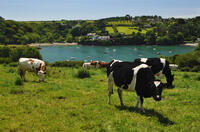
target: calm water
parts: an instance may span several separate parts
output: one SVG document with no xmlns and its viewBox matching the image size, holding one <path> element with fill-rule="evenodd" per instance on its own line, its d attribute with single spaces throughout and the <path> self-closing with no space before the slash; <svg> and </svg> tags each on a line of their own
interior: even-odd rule
<svg viewBox="0 0 200 132">
<path fill-rule="evenodd" d="M 105 61 L 109 62 L 112 59 L 117 59 L 125 61 L 132 61 L 137 58 L 146 57 L 158 57 L 162 55 L 169 56 L 176 54 L 186 53 L 191 51 L 195 48 L 194 47 L 188 46 L 141 46 L 84 46 L 79 45 L 75 46 L 53 46 L 43 47 L 40 51 L 42 55 L 44 60 L 50 62 L 60 61 L 73 60 L 83 60 L 88 61 L 92 60 Z"/>
</svg>

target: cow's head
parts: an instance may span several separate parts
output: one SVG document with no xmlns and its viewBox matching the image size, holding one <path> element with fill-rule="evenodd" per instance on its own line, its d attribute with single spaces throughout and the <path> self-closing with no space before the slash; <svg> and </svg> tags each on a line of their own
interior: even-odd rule
<svg viewBox="0 0 200 132">
<path fill-rule="evenodd" d="M 40 65 L 40 70 L 38 71 L 39 81 L 44 81 L 44 79 L 46 72 L 46 66 L 43 64 Z"/>
<path fill-rule="evenodd" d="M 152 86 L 153 93 L 153 97 L 155 101 L 160 101 L 161 99 L 162 92 L 163 88 L 163 83 L 159 80 L 155 80 Z"/>
<path fill-rule="evenodd" d="M 46 71 L 44 71 L 40 70 L 39 72 L 38 70 L 38 75 L 40 83 L 42 81 L 44 81 L 44 76 L 45 78 Z"/>
</svg>

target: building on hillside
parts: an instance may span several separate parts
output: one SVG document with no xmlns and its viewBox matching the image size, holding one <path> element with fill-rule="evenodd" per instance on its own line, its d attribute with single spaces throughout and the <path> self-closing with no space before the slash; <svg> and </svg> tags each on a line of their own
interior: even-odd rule
<svg viewBox="0 0 200 132">
<path fill-rule="evenodd" d="M 197 38 L 197 41 L 200 42 L 200 38 Z"/>
<path fill-rule="evenodd" d="M 151 25 L 144 25 L 145 28 L 151 28 Z"/>
<path fill-rule="evenodd" d="M 110 38 L 110 36 L 98 36 L 98 40 L 109 40 Z"/>
<path fill-rule="evenodd" d="M 88 33 L 87 36 L 88 36 L 92 39 L 90 40 L 109 40 L 110 38 L 110 36 L 104 36 L 96 35 L 96 33 Z"/>
<path fill-rule="evenodd" d="M 95 36 L 97 34 L 95 33 L 88 33 L 87 36 Z"/>
</svg>

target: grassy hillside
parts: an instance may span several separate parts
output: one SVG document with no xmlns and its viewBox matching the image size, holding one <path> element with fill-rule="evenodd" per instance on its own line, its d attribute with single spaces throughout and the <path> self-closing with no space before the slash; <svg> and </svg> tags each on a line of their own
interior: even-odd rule
<svg viewBox="0 0 200 132">
<path fill-rule="evenodd" d="M 107 105 L 107 85 L 105 69 L 90 69 L 91 78 L 80 79 L 75 76 L 79 68 L 64 68 L 48 67 L 48 74 L 46 78 L 46 82 L 38 83 L 38 79 L 34 74 L 28 73 L 27 76 L 27 81 L 22 85 L 15 85 L 16 78 L 18 78 L 17 67 L 11 67 L 4 65 L 0 65 L 0 131 L 127 131 L 191 131 L 196 132 L 200 130 L 200 95 L 200 73 L 193 73 L 175 72 L 175 89 L 165 89 L 163 92 L 163 99 L 159 102 L 155 102 L 152 98 L 146 99 L 144 101 L 145 114 L 141 114 L 139 110 L 134 109 L 137 98 L 135 93 L 128 92 L 124 92 L 124 99 L 125 107 L 121 107 L 120 104 L 116 88 L 114 90 L 114 95 L 111 96 L 112 105 Z"/>
</svg>

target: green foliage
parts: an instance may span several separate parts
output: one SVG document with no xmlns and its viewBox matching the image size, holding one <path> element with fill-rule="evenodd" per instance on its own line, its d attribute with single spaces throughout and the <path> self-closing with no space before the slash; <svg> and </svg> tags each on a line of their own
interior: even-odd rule
<svg viewBox="0 0 200 132">
<path fill-rule="evenodd" d="M 78 70 L 77 75 L 78 78 L 87 78 L 91 76 L 89 71 L 86 69 L 82 68 Z"/>
<path fill-rule="evenodd" d="M 10 48 L 6 46 L 2 46 L 4 47 L 0 47 L 0 57 L 9 57 L 10 52 Z"/>
<path fill-rule="evenodd" d="M 23 85 L 23 80 L 21 78 L 17 77 L 15 81 L 15 85 L 20 85 L 18 86 Z"/>
<path fill-rule="evenodd" d="M 6 46 L 2 46 L 1 45 L 0 50 L 3 54 L 4 53 L 6 54 L 1 56 L 3 57 L 0 57 L 0 63 L 5 63 L 7 64 L 12 62 L 13 61 L 15 62 L 19 60 L 20 57 L 35 58 L 42 59 L 42 57 L 38 49 L 33 47 L 25 46 L 9 47 Z"/>
<path fill-rule="evenodd" d="M 189 71 L 196 72 L 200 71 L 200 54 L 199 50 L 197 50 L 198 48 L 195 49 L 195 50 L 189 53 L 184 54 L 180 55 L 175 55 L 169 58 L 169 62 L 172 63 L 174 63 L 178 65 L 180 69 L 180 70 L 185 71 Z"/>
<path fill-rule="evenodd" d="M 200 81 L 200 75 L 197 75 L 195 79 L 198 81 Z"/>
<path fill-rule="evenodd" d="M 200 51 L 200 41 L 195 49 L 196 51 Z"/>
<path fill-rule="evenodd" d="M 185 73 L 185 75 L 184 73 L 182 77 L 185 78 L 190 78 L 188 74 Z"/>
<path fill-rule="evenodd" d="M 12 59 L 7 57 L 5 58 L 0 57 L 0 64 L 4 64 L 3 63 L 7 64 L 12 62 Z"/>
<path fill-rule="evenodd" d="M 104 44 L 115 44 L 114 41 L 118 44 L 133 44 L 136 39 L 132 36 L 133 32 L 135 34 L 139 32 L 142 34 L 147 34 L 144 36 L 144 40 L 137 40 L 136 44 L 144 44 L 144 42 L 147 44 L 158 44 L 162 45 L 175 44 L 182 44 L 185 40 L 195 42 L 200 35 L 200 23 L 198 18 L 194 18 L 185 20 L 172 18 L 173 19 L 164 19 L 159 16 L 139 16 L 133 17 L 129 15 L 119 17 L 114 17 L 97 20 L 92 21 L 84 20 L 86 21 L 81 20 L 71 21 L 64 20 L 58 21 L 49 21 L 27 22 L 19 22 L 10 20 L 0 19 L 0 44 L 20 44 L 39 43 L 68 42 L 79 42 L 79 37 L 85 37 L 89 33 L 95 33 L 99 35 L 108 35 L 114 38 L 108 41 L 105 41 Z M 123 35 L 114 35 L 115 33 L 121 34 Z M 88 40 L 85 40 L 84 43 L 89 42 Z M 133 42 L 129 39 L 134 39 Z M 149 30 L 154 32 L 152 34 Z"/>
</svg>

